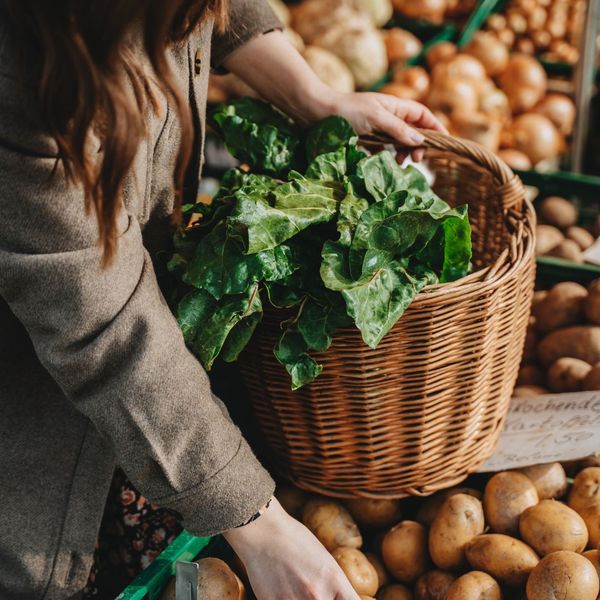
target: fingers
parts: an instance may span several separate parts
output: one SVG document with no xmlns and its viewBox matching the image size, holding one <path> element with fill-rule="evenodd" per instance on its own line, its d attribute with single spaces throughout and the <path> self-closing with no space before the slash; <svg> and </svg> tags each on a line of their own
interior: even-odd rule
<svg viewBox="0 0 600 600">
<path fill-rule="evenodd" d="M 424 149 L 420 148 L 421 149 L 414 150 L 411 154 L 411 156 L 414 162 L 420 162 L 423 160 L 425 153 Z"/>
<path fill-rule="evenodd" d="M 427 107 L 420 103 L 412 100 L 402 99 L 385 95 L 381 95 L 386 98 L 385 102 L 389 110 L 398 117 L 405 120 L 408 123 L 416 127 L 438 131 L 447 134 L 448 132 L 444 125 L 439 121 Z"/>
<path fill-rule="evenodd" d="M 384 109 L 373 122 L 377 130 L 388 135 L 403 145 L 409 147 L 415 147 L 421 145 L 424 140 L 423 136 L 409 125 L 403 120 L 391 112 Z"/>
</svg>

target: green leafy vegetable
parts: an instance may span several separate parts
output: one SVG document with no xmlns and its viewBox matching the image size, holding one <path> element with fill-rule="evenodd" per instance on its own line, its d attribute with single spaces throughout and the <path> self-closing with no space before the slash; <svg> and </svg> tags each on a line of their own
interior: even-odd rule
<svg viewBox="0 0 600 600">
<path fill-rule="evenodd" d="M 331 117 L 317 124 L 302 138 L 287 119 L 264 103 L 245 99 L 217 109 L 212 120 L 233 154 L 251 165 L 252 174 L 233 168 L 223 178 L 220 190 L 210 206 L 186 205 L 186 214 L 199 213 L 199 223 L 175 237 L 175 252 L 168 267 L 188 288 L 178 305 L 177 317 L 186 341 L 208 370 L 218 355 L 228 362 L 237 359 L 250 340 L 262 317 L 261 290 L 273 310 L 283 309 L 282 332 L 273 353 L 289 374 L 293 390 L 312 381 L 323 370 L 310 353 L 327 351 L 340 327 L 357 326 L 365 343 L 374 348 L 390 330 L 426 285 L 454 280 L 470 272 L 471 238 L 466 206 L 452 208 L 431 190 L 425 177 L 414 167 L 402 168 L 387 150 L 368 157 L 358 146 L 358 139 L 350 124 L 340 117 Z"/>
</svg>

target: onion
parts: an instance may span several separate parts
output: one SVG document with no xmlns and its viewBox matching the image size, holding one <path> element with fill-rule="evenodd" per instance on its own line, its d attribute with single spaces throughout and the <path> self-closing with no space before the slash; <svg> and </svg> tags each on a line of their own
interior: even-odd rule
<svg viewBox="0 0 600 600">
<path fill-rule="evenodd" d="M 504 92 L 495 87 L 487 88 L 480 91 L 479 98 L 479 111 L 493 118 L 495 118 L 505 121 L 511 117 L 510 104 L 508 98 Z"/>
<path fill-rule="evenodd" d="M 352 0 L 357 9 L 369 16 L 374 26 L 381 27 L 385 25 L 391 18 L 393 14 L 393 8 L 391 0 Z"/>
<path fill-rule="evenodd" d="M 453 113 L 451 117 L 451 133 L 460 137 L 474 141 L 494 152 L 498 150 L 500 142 L 501 123 L 497 120 L 491 119 L 486 115 L 479 113 L 463 112 L 459 110 Z"/>
<path fill-rule="evenodd" d="M 543 68 L 535 58 L 522 54 L 515 54 L 510 57 L 508 66 L 499 78 L 500 86 L 509 98 L 513 112 L 520 113 L 532 109 L 541 99 L 545 94 L 547 86 L 547 77 Z"/>
<path fill-rule="evenodd" d="M 549 119 L 540 114 L 532 113 L 526 113 L 517 117 L 513 122 L 510 130 L 511 138 L 511 148 L 515 149 L 524 153 L 531 161 L 535 165 L 541 161 L 556 157 L 562 152 L 564 145 L 564 141 L 559 132 Z"/>
<path fill-rule="evenodd" d="M 487 32 L 477 32 L 470 43 L 464 50 L 468 54 L 480 61 L 489 76 L 496 76 L 506 69 L 509 59 L 508 49 L 498 39 L 494 34 Z"/>
<path fill-rule="evenodd" d="M 498 155 L 510 168 L 518 170 L 530 170 L 532 167 L 532 162 L 525 153 L 512 149 L 505 149 L 498 151 Z"/>
<path fill-rule="evenodd" d="M 422 44 L 418 38 L 410 32 L 400 28 L 393 28 L 384 32 L 384 38 L 388 59 L 391 64 L 402 62 L 414 57 L 420 53 L 422 48 Z"/>
<path fill-rule="evenodd" d="M 307 46 L 303 53 L 304 58 L 319 78 L 337 91 L 345 93 L 354 91 L 355 87 L 354 79 L 352 74 L 346 65 L 336 56 L 325 49 L 314 46 Z"/>
<path fill-rule="evenodd" d="M 534 109 L 535 113 L 541 114 L 548 118 L 558 129 L 564 135 L 570 135 L 573 130 L 576 114 L 576 107 L 572 100 L 566 95 L 553 93 L 548 95 L 539 102 Z"/>
<path fill-rule="evenodd" d="M 491 14 L 488 19 L 486 24 L 487 28 L 493 31 L 498 32 L 506 29 L 507 24 L 506 19 L 503 15 L 499 13 Z"/>
<path fill-rule="evenodd" d="M 416 100 L 418 97 L 416 90 L 410 86 L 399 83 L 392 82 L 382 87 L 378 91 L 382 93 L 391 95 L 400 98 L 405 99 Z"/>
<path fill-rule="evenodd" d="M 520 38 L 516 43 L 515 47 L 516 51 L 523 54 L 532 55 L 535 53 L 535 47 L 534 43 L 531 39 L 527 38 Z"/>
<path fill-rule="evenodd" d="M 444 112 L 450 114 L 456 111 L 469 112 L 477 112 L 478 104 L 478 96 L 476 86 L 473 82 L 447 77 L 432 84 L 426 103 L 431 110 Z"/>
<path fill-rule="evenodd" d="M 552 41 L 552 36 L 546 31 L 542 30 L 540 31 L 536 31 L 532 33 L 532 41 L 536 49 L 547 49 Z"/>
<path fill-rule="evenodd" d="M 445 62 L 436 64 L 432 72 L 432 79 L 436 81 L 449 78 L 451 79 L 466 80 L 470 81 L 474 83 L 479 83 L 486 79 L 486 74 L 485 69 L 481 62 L 472 56 L 461 54 Z"/>
<path fill-rule="evenodd" d="M 415 67 L 403 68 L 395 71 L 393 77 L 394 82 L 400 84 L 407 86 L 416 91 L 417 99 L 421 99 L 429 92 L 430 80 L 427 71 L 422 67 Z"/>
<path fill-rule="evenodd" d="M 297 31 L 307 44 L 312 43 L 314 39 L 324 34 L 330 29 L 343 23 L 344 25 L 360 23 L 365 27 L 372 26 L 369 17 L 357 10 L 345 0 L 305 0 L 299 4 L 289 7 L 292 19 L 292 28 Z"/>
<path fill-rule="evenodd" d="M 394 8 L 401 14 L 412 19 L 417 19 L 426 20 L 436 24 L 442 24 L 447 6 L 446 0 L 393 0 Z"/>
<path fill-rule="evenodd" d="M 432 46 L 428 51 L 426 57 L 427 63 L 430 68 L 433 68 L 436 64 L 450 60 L 457 54 L 457 49 L 456 45 L 450 42 L 441 42 Z"/>
<path fill-rule="evenodd" d="M 512 48 L 515 42 L 515 37 L 516 37 L 514 32 L 507 28 L 498 32 L 497 35 L 498 39 L 508 48 Z"/>
</svg>

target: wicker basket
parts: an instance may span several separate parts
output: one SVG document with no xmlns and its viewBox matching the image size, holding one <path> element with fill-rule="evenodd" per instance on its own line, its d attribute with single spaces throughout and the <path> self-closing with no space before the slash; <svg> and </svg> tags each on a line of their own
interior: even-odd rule
<svg viewBox="0 0 600 600">
<path fill-rule="evenodd" d="M 530 309 L 535 271 L 533 244 L 534 211 L 524 196 L 522 184 L 502 161 L 476 144 L 430 132 L 426 134 L 429 164 L 436 176 L 435 190 L 452 205 L 468 203 L 473 235 L 475 272 L 455 283 L 426 287 L 375 351 L 367 347 L 354 327 L 337 331 L 330 351 L 312 356 L 325 367 L 316 381 L 296 391 L 291 391 L 288 374 L 272 355 L 281 318 L 276 311 L 268 312 L 241 361 L 242 372 L 268 449 L 273 470 L 302 488 L 334 497 L 399 498 L 408 495 L 426 495 L 457 483 L 476 470 L 491 455 L 503 424 L 518 372 Z M 380 142 L 371 138 L 365 144 Z"/>
</svg>

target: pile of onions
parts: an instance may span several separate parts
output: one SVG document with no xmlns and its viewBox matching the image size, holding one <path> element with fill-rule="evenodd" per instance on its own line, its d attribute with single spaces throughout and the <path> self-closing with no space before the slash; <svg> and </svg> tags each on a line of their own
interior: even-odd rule
<svg viewBox="0 0 600 600">
<path fill-rule="evenodd" d="M 572 133 L 576 116 L 576 108 L 574 103 L 569 97 L 562 94 L 553 93 L 548 95 L 539 102 L 534 109 L 534 112 L 545 116 L 554 124 L 563 135 L 569 135 Z"/>
<path fill-rule="evenodd" d="M 531 110 L 545 96 L 547 89 L 547 76 L 541 64 L 533 57 L 518 53 L 511 56 L 506 68 L 499 77 L 500 86 L 509 99 L 513 112 L 517 114 Z"/>
<path fill-rule="evenodd" d="M 476 32 L 469 44 L 465 47 L 464 51 L 468 54 L 474 57 L 483 65 L 488 76 L 494 77 L 500 74 L 507 68 L 509 60 L 509 53 L 505 45 L 495 36 L 491 33 L 487 32 Z"/>
<path fill-rule="evenodd" d="M 520 151 L 528 157 L 533 165 L 545 160 L 557 157 L 564 149 L 564 141 L 559 131 L 547 117 L 536 113 L 525 113 L 515 118 L 508 132 L 510 137 L 509 145 L 513 149 Z"/>
<path fill-rule="evenodd" d="M 413 90 L 415 94 L 415 99 L 422 100 L 428 93 L 430 86 L 430 78 L 428 72 L 422 67 L 416 66 L 414 67 L 405 67 L 395 70 L 393 76 L 394 83 L 405 86 Z"/>
</svg>

